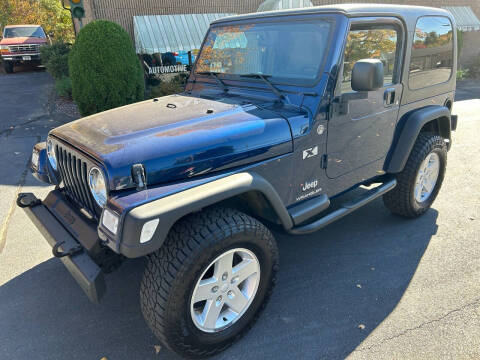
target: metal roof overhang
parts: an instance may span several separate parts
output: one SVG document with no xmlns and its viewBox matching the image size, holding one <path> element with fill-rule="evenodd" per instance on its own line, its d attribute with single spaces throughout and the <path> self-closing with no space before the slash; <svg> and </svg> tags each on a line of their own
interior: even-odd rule
<svg viewBox="0 0 480 360">
<path fill-rule="evenodd" d="M 456 23 L 458 29 L 465 31 L 480 30 L 480 21 L 477 17 L 473 11 L 470 6 L 443 6 L 442 8 L 447 10 L 452 13 Z"/>
<path fill-rule="evenodd" d="M 191 51 L 200 48 L 204 37 L 212 21 L 236 14 L 213 13 L 208 14 L 187 14 L 165 15 L 133 16 L 134 28 L 134 34 L 136 50 L 137 54 L 150 54 L 183 51 Z"/>
</svg>

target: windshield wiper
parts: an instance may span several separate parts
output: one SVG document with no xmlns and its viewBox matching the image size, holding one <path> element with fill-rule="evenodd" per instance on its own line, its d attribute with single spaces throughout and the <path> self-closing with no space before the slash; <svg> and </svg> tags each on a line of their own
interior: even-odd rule
<svg viewBox="0 0 480 360">
<path fill-rule="evenodd" d="M 263 74 L 257 73 L 252 73 L 250 74 L 243 74 L 239 76 L 243 77 L 254 78 L 258 78 L 264 81 L 270 88 L 274 93 L 280 100 L 284 100 L 285 99 L 285 95 L 283 95 L 279 89 L 275 86 L 274 86 L 270 80 L 267 78 L 272 76 L 270 75 Z"/>
<path fill-rule="evenodd" d="M 222 87 L 225 92 L 229 92 L 227 91 L 229 90 L 227 86 L 219 77 L 217 72 L 204 71 L 202 72 L 196 72 L 196 74 L 205 75 L 209 75 L 214 78 L 217 83 Z"/>
</svg>

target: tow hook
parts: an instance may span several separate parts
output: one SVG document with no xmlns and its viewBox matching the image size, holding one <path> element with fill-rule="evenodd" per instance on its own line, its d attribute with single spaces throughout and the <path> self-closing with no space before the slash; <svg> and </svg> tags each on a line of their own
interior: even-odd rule
<svg viewBox="0 0 480 360">
<path fill-rule="evenodd" d="M 62 241 L 55 244 L 52 249 L 52 253 L 55 257 L 60 258 L 67 256 L 71 256 L 76 254 L 82 251 L 83 249 L 84 248 L 80 245 L 76 246 L 72 248 L 67 251 L 59 251 L 59 247 L 65 243 L 65 241 Z"/>
<path fill-rule="evenodd" d="M 42 203 L 40 199 L 36 198 L 34 194 L 32 193 L 20 193 L 17 198 L 17 202 L 16 200 L 17 206 L 18 206 L 22 208 L 28 207 L 32 207 L 38 205 Z"/>
<path fill-rule="evenodd" d="M 42 205 L 42 201 L 36 197 L 33 193 L 20 193 L 17 198 L 16 202 L 19 207 L 24 208 L 32 208 L 39 205 Z M 66 241 L 60 241 L 53 246 L 52 251 L 53 256 L 60 258 L 77 254 L 83 250 L 83 246 L 79 244 L 70 248 L 66 251 L 60 251 L 59 249 Z"/>
</svg>

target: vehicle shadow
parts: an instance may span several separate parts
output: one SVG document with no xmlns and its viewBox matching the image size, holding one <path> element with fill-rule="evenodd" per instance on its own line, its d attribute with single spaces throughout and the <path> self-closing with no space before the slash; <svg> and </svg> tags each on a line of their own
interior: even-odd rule
<svg viewBox="0 0 480 360">
<path fill-rule="evenodd" d="M 408 221 L 388 213 L 378 199 L 355 213 L 311 235 L 296 237 L 276 233 L 282 258 L 277 286 L 269 304 L 255 326 L 245 337 L 216 358 L 221 359 L 289 359 L 295 357 L 310 359 L 343 359 L 359 346 L 362 342 L 396 307 L 408 286 L 432 237 L 437 231 L 437 211 L 432 209 L 419 219 Z M 100 305 L 91 304 L 57 258 L 51 259 L 29 270 L 0 287 L 0 312 L 2 340 L 0 344 L 0 354 L 8 354 L 7 358 L 29 359 L 33 356 L 37 359 L 100 359 L 104 356 L 108 359 L 178 359 L 179 357 L 163 348 L 156 354 L 158 342 L 147 327 L 142 317 L 138 300 L 139 286 L 144 258 L 127 262 L 116 272 L 107 276 L 107 294 Z M 363 330 L 359 328 L 360 323 L 366 326 Z"/>
<path fill-rule="evenodd" d="M 24 64 L 20 64 L 15 66 L 14 69 L 14 73 L 12 74 L 6 74 L 8 75 L 12 75 L 16 73 L 35 72 L 41 72 L 46 70 L 47 69 L 43 66 L 39 65 L 34 65 L 26 63 Z M 4 70 L 3 73 L 5 73 Z"/>
<path fill-rule="evenodd" d="M 455 93 L 455 101 L 469 100 L 474 99 L 480 99 L 480 87 L 478 79 L 469 79 L 467 80 L 457 81 Z"/>
</svg>

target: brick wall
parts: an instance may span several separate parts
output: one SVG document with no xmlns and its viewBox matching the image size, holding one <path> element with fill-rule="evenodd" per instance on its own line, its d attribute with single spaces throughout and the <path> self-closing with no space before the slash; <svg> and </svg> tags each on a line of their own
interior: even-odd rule
<svg viewBox="0 0 480 360">
<path fill-rule="evenodd" d="M 234 13 L 238 14 L 243 13 L 255 12 L 262 0 L 84 0 L 84 5 L 91 5 L 92 11 L 84 20 L 84 25 L 94 19 L 105 19 L 115 21 L 125 28 L 133 37 L 133 16 L 144 15 L 160 15 L 190 13 Z"/>
<path fill-rule="evenodd" d="M 83 0 L 86 12 L 86 17 L 83 21 L 83 25 L 95 19 L 105 19 L 117 22 L 127 30 L 133 38 L 133 16 L 140 15 L 157 15 L 187 13 L 238 13 L 236 14 L 255 12 L 263 0 Z M 314 5 L 321 5 L 347 3 L 376 3 L 431 6 L 435 7 L 448 6 L 470 6 L 480 19 L 480 0 L 312 0 Z M 480 32 L 474 32 L 464 37 L 464 45 L 460 59 L 460 63 L 467 63 L 474 55 L 478 55 L 480 40 Z M 78 21 L 76 25 L 78 30 Z"/>
<path fill-rule="evenodd" d="M 480 54 L 480 31 L 471 31 L 463 33 L 463 45 L 458 62 L 462 67 L 467 67 L 475 62 L 478 58 Z"/>
<path fill-rule="evenodd" d="M 157 15 L 187 13 L 244 13 L 255 12 L 263 0 L 84 0 L 86 12 L 86 17 L 83 22 L 85 24 L 95 19 L 105 19 L 117 22 L 122 26 L 133 36 L 133 16 L 140 15 Z M 320 5 L 346 3 L 373 3 L 435 6 L 439 7 L 444 6 L 470 6 L 480 19 L 480 0 L 365 0 L 312 0 L 314 5 Z"/>
</svg>

